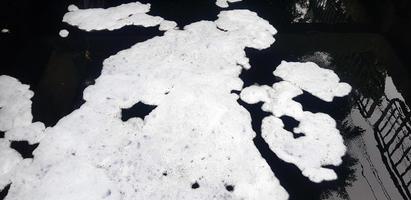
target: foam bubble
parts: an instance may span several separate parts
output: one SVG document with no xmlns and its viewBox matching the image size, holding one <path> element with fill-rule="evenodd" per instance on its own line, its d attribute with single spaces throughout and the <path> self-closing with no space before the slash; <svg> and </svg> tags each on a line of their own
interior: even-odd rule
<svg viewBox="0 0 411 200">
<path fill-rule="evenodd" d="M 65 29 L 59 31 L 59 35 L 64 38 L 68 37 L 69 33 L 70 32 Z"/>
</svg>

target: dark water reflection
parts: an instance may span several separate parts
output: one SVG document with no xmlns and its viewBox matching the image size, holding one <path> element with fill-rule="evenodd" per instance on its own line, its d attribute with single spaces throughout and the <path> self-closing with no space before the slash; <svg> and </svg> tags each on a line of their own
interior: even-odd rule
<svg viewBox="0 0 411 200">
<path fill-rule="evenodd" d="M 278 0 L 246 0 L 231 5 L 232 9 L 249 9 L 256 12 L 279 30 L 274 46 L 261 51 L 246 49 L 252 68 L 240 75 L 246 87 L 255 83 L 270 85 L 278 81 L 271 73 L 282 60 L 293 61 L 313 61 L 324 67 L 335 70 L 342 80 L 351 84 L 356 92 L 347 97 L 338 98 L 332 103 L 325 102 L 307 93 L 294 99 L 302 103 L 305 110 L 313 112 L 324 112 L 335 118 L 348 146 L 355 143 L 364 134 L 366 127 L 357 126 L 360 123 L 347 123 L 346 118 L 352 118 L 352 111 L 356 109 L 359 96 L 378 102 L 384 95 L 385 80 L 387 75 L 391 76 L 397 88 L 405 98 L 405 103 L 410 105 L 411 96 L 410 70 L 404 67 L 410 62 L 406 54 L 407 50 L 401 46 L 393 24 L 392 29 L 387 28 L 389 19 L 380 20 L 377 16 L 379 6 L 367 1 L 346 1 L 344 9 L 333 3 L 324 10 L 317 7 L 320 1 L 310 0 L 310 16 L 315 23 L 291 23 L 295 17 L 295 3 L 302 1 Z M 109 7 L 132 1 L 79 0 L 73 1 L 50 1 L 37 2 L 26 0 L 15 1 L 5 0 L 0 3 L 1 25 L 10 29 L 12 33 L 0 35 L 1 65 L 0 74 L 10 75 L 30 85 L 35 94 L 33 101 L 33 113 L 35 121 L 42 121 L 48 126 L 53 126 L 57 121 L 83 104 L 82 93 L 85 87 L 92 84 L 100 74 L 103 60 L 121 50 L 128 48 L 134 44 L 162 34 L 157 28 L 126 27 L 112 32 L 105 31 L 86 33 L 62 23 L 61 19 L 68 5 L 74 3 L 81 8 L 102 7 Z M 239 100 L 239 103 L 249 110 L 253 118 L 252 125 L 257 134 L 254 143 L 282 184 L 290 194 L 290 199 L 298 200 L 323 199 L 353 199 L 347 188 L 351 186 L 368 188 L 374 186 L 358 181 L 362 166 L 361 159 L 355 157 L 359 154 L 366 154 L 367 148 L 348 150 L 348 154 L 344 157 L 342 166 L 334 167 L 339 177 L 337 181 L 324 182 L 320 184 L 311 183 L 295 166 L 281 161 L 268 147 L 262 138 L 260 132 L 261 120 L 269 114 L 261 111 L 261 104 L 249 105 Z M 220 9 L 214 5 L 214 0 L 201 1 L 185 0 L 141 0 L 142 3 L 152 3 L 150 14 L 176 21 L 180 27 L 201 20 L 215 20 Z M 326 52 L 333 58 L 331 64 L 325 64 L 312 54 L 319 51 Z M 393 197 L 379 196 L 374 192 L 364 195 L 364 199 L 384 199 L 407 198 L 405 194 Z M 63 28 L 70 31 L 70 37 L 62 39 L 58 35 L 58 31 Z M 393 185 L 393 180 L 382 180 L 389 185 Z M 5 194 L 4 190 L 0 195 L 0 200 Z M 133 112 L 127 114 L 134 117 Z M 376 151 L 367 153 L 374 155 Z"/>
</svg>

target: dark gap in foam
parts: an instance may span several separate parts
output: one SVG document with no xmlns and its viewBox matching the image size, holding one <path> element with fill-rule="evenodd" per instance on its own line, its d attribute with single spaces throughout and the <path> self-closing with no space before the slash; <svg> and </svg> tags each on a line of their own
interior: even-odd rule
<svg viewBox="0 0 411 200">
<path fill-rule="evenodd" d="M 199 182 L 194 182 L 191 186 L 192 189 L 196 189 L 200 187 L 201 186 L 197 183 Z"/>
<path fill-rule="evenodd" d="M 245 49 L 246 55 L 249 59 L 249 62 L 252 67 L 246 70 L 242 70 L 240 77 L 244 83 L 244 88 L 255 84 L 272 86 L 272 85 L 276 80 L 273 74 L 273 72 L 278 65 L 280 64 L 281 60 L 279 57 L 275 56 L 272 52 L 275 48 L 272 46 L 267 49 L 259 50 L 248 48 Z"/>
<path fill-rule="evenodd" d="M 11 143 L 10 147 L 20 153 L 23 158 L 33 158 L 33 151 L 37 148 L 39 144 L 38 143 L 31 145 L 26 141 L 11 141 Z"/>
<path fill-rule="evenodd" d="M 131 107 L 126 109 L 122 109 L 122 115 L 121 117 L 122 121 L 126 121 L 131 118 L 138 117 L 144 119 L 145 115 L 146 116 L 154 110 L 157 106 L 149 105 L 145 104 L 141 102 L 139 102 L 137 103 Z"/>
<path fill-rule="evenodd" d="M 225 185 L 226 190 L 230 192 L 234 192 L 235 186 L 233 185 Z"/>
<path fill-rule="evenodd" d="M 298 138 L 304 136 L 304 134 L 302 133 L 294 133 L 293 129 L 297 127 L 299 127 L 298 126 L 300 122 L 289 116 L 283 116 L 279 118 L 282 120 L 282 121 L 284 125 L 284 129 L 292 133 L 294 138 Z"/>
<path fill-rule="evenodd" d="M 231 93 L 234 94 L 240 95 L 241 91 L 233 90 L 232 89 Z"/>
<path fill-rule="evenodd" d="M 344 119 L 347 115 L 349 113 L 352 102 L 350 102 L 349 97 L 350 96 L 342 97 L 335 97 L 332 102 L 327 102 L 315 96 L 308 92 L 304 91 L 303 90 L 303 94 L 293 98 L 293 100 L 299 103 L 303 106 L 303 110 L 305 111 L 309 111 L 313 113 L 324 113 L 328 114 L 337 121 Z"/>
<path fill-rule="evenodd" d="M 1 190 L 0 191 L 0 200 L 4 200 L 7 195 L 9 190 L 11 186 L 11 184 L 9 184 Z"/>
<path fill-rule="evenodd" d="M 148 14 L 155 16 L 159 16 L 167 20 L 175 21 L 178 25 L 178 27 L 182 28 L 187 25 L 196 22 L 203 20 L 213 21 L 217 19 L 217 16 L 221 9 L 215 5 L 215 1 L 204 1 L 182 0 L 140 0 L 141 3 L 151 3 L 151 8 Z"/>
</svg>

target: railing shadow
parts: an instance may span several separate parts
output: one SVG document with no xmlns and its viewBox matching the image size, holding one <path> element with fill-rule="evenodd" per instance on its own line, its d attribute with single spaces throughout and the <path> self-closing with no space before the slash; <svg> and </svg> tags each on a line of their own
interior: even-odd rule
<svg viewBox="0 0 411 200">
<path fill-rule="evenodd" d="M 383 161 L 391 176 L 397 188 L 400 192 L 404 199 L 409 200 L 411 199 L 411 121 L 411 112 L 405 103 L 401 100 L 397 98 L 389 99 L 384 95 L 381 102 L 374 101 L 370 98 L 365 98 L 358 94 L 355 95 L 355 96 L 358 107 L 362 116 L 367 119 L 371 118 L 372 116 L 377 119 L 372 125 L 374 126 L 374 133 Z"/>
</svg>

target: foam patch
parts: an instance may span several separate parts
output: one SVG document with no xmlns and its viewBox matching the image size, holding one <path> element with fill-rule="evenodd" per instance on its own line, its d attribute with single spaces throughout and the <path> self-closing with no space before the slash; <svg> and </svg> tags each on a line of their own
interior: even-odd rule
<svg viewBox="0 0 411 200">
<path fill-rule="evenodd" d="M 34 158 L 31 162 L 24 162 L 26 166 L 11 177 L 12 183 L 6 200 L 91 199 L 269 199 L 286 200 L 288 195 L 254 145 L 253 140 L 255 134 L 251 127 L 251 118 L 248 112 L 237 103 L 238 95 L 231 94 L 231 90 L 241 90 L 243 84 L 239 76 L 242 69 L 250 67 L 244 51 L 245 47 L 262 48 L 270 46 L 274 41 L 275 29 L 266 21 L 258 17 L 255 13 L 244 10 L 222 11 L 217 22 L 201 21 L 188 25 L 182 30 L 169 29 L 164 35 L 139 43 L 104 60 L 101 76 L 95 80 L 95 84 L 86 88 L 83 95 L 86 102 L 78 109 L 63 118 L 53 127 L 46 129 L 37 149 L 33 152 Z M 132 118 L 124 122 L 121 119 L 121 110 L 132 106 L 139 102 L 157 107 L 144 118 Z M 105 19 L 106 11 L 93 12 L 91 22 L 98 26 L 95 17 Z M 88 18 L 82 17 L 78 26 L 90 30 Z M 128 16 L 128 9 L 118 8 L 118 16 Z M 121 27 L 116 25 L 102 26 L 98 28 L 106 28 Z"/>
<path fill-rule="evenodd" d="M 229 3 L 233 3 L 243 1 L 241 0 L 217 0 L 216 3 L 216 5 L 222 8 L 227 8 L 229 7 Z"/>
<path fill-rule="evenodd" d="M 339 78 L 332 70 L 321 68 L 316 64 L 312 62 L 301 63 L 299 62 L 290 62 L 282 61 L 280 65 L 276 69 L 274 72 L 274 75 L 279 77 L 286 81 L 290 82 L 294 84 L 302 89 L 323 100 L 328 102 L 332 101 L 334 97 L 340 97 L 345 96 L 351 91 L 351 87 L 348 83 L 340 82 Z"/>
<path fill-rule="evenodd" d="M 254 104 L 260 102 L 264 102 L 262 110 L 270 112 L 274 115 L 264 118 L 261 126 L 262 136 L 269 146 L 272 151 L 281 159 L 287 162 L 295 164 L 302 172 L 302 174 L 314 182 L 318 182 L 337 179 L 337 174 L 331 169 L 325 168 L 322 166 L 330 165 L 339 166 L 341 163 L 346 150 L 342 137 L 336 127 L 336 123 L 334 119 L 328 115 L 323 113 L 312 113 L 307 111 L 303 111 L 303 106 L 299 103 L 293 100 L 294 97 L 303 94 L 303 90 L 307 91 L 325 100 L 331 100 L 336 96 L 342 96 L 347 95 L 351 88 L 347 83 L 339 83 L 339 78 L 333 71 L 320 68 L 315 64 L 310 62 L 302 63 L 288 63 L 283 61 L 275 70 L 274 74 L 279 76 L 285 80 L 274 84 L 270 87 L 265 85 L 261 86 L 254 85 L 243 89 L 240 95 L 241 99 L 247 103 Z M 284 125 L 280 117 L 289 116 L 300 122 L 299 125 L 291 132 L 284 129 Z M 294 139 L 294 134 L 302 134 L 303 136 Z M 332 87 L 339 87 L 343 89 L 332 90 Z"/>
<path fill-rule="evenodd" d="M 157 16 L 152 16 L 147 14 L 150 10 L 150 4 L 143 4 L 139 2 L 132 2 L 134 3 L 123 4 L 118 6 L 105 9 L 101 8 L 83 9 L 79 9 L 74 5 L 70 5 L 68 8 L 69 12 L 64 15 L 63 21 L 73 26 L 77 26 L 78 28 L 86 31 L 99 30 L 114 30 L 119 29 L 123 27 L 132 25 L 136 26 L 151 27 L 156 26 L 162 24 L 160 30 L 166 30 L 175 28 L 176 24 L 170 21 L 166 21 L 162 18 Z"/>
</svg>

